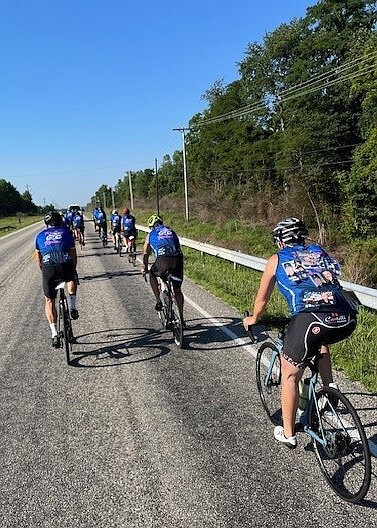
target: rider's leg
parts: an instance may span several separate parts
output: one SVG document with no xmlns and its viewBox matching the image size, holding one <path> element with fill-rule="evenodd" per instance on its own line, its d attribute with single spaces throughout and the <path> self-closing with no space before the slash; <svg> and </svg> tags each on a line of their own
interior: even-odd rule
<svg viewBox="0 0 377 528">
<path fill-rule="evenodd" d="M 182 319 L 183 321 L 183 313 L 184 301 L 184 297 L 181 290 L 181 287 L 173 284 L 175 297 L 177 302 L 180 313 Z"/>
<path fill-rule="evenodd" d="M 281 357 L 281 400 L 284 435 L 287 438 L 294 436 L 295 434 L 294 430 L 296 414 L 298 406 L 298 383 L 302 376 L 303 370 L 297 367 L 282 356 Z"/>
<path fill-rule="evenodd" d="M 157 278 L 151 273 L 150 274 L 150 284 L 153 292 L 155 296 L 157 302 L 161 302 L 160 299 L 160 295 Z"/>
<path fill-rule="evenodd" d="M 333 382 L 332 366 L 329 348 L 327 345 L 321 345 L 321 358 L 319 362 L 319 370 L 323 384 L 324 385 L 328 385 Z"/>
</svg>

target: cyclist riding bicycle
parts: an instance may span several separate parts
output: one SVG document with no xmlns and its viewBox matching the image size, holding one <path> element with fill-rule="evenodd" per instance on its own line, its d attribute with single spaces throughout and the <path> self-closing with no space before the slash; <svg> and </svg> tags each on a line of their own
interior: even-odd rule
<svg viewBox="0 0 377 528">
<path fill-rule="evenodd" d="M 157 277 L 163 276 L 167 271 L 182 280 L 179 282 L 172 280 L 175 295 L 182 319 L 183 321 L 183 314 L 184 298 L 181 290 L 181 286 L 183 278 L 183 256 L 178 236 L 171 228 L 163 224 L 163 220 L 159 215 L 153 214 L 148 221 L 148 226 L 150 230 L 146 237 L 143 248 L 143 261 L 142 274 L 147 273 L 149 257 L 152 252 L 156 258 L 149 271 L 151 287 L 156 299 L 155 310 L 162 311 L 162 303 L 160 299 Z"/>
<path fill-rule="evenodd" d="M 111 215 L 110 216 L 110 227 L 112 235 L 113 240 L 114 250 L 117 250 L 117 239 L 116 234 L 121 232 L 121 218 L 117 210 L 113 210 Z"/>
<path fill-rule="evenodd" d="M 130 214 L 130 210 L 128 208 L 124 208 L 123 213 L 121 225 L 122 235 L 123 233 L 124 244 L 127 249 L 130 236 L 134 236 L 134 249 L 136 245 L 136 237 L 137 233 L 136 226 L 136 220 L 134 216 Z"/>
<path fill-rule="evenodd" d="M 324 385 L 333 385 L 331 362 L 328 345 L 342 340 L 350 336 L 356 327 L 356 310 L 348 301 L 338 280 L 340 273 L 339 264 L 317 244 L 306 245 L 308 230 L 302 221 L 296 218 L 288 218 L 279 222 L 273 230 L 273 238 L 279 249 L 277 253 L 271 256 L 266 265 L 254 303 L 253 314 L 243 319 L 245 329 L 258 322 L 272 294 L 275 283 L 287 302 L 292 316 L 291 322 L 285 336 L 281 357 L 282 385 L 281 401 L 283 426 L 275 426 L 274 438 L 291 448 L 297 445 L 295 430 L 295 419 L 298 406 L 298 385 L 303 373 L 303 363 L 320 351 L 322 355 L 319 364 L 320 373 Z"/>
<path fill-rule="evenodd" d="M 73 216 L 72 223 L 76 238 L 83 246 L 85 246 L 84 233 L 85 228 L 84 224 L 84 220 L 82 211 L 76 211 Z"/>
<path fill-rule="evenodd" d="M 51 211 L 46 214 L 44 221 L 47 227 L 37 235 L 35 243 L 36 253 L 39 266 L 42 272 L 43 283 L 43 287 L 45 298 L 45 314 L 51 330 L 52 338 L 52 346 L 56 348 L 60 347 L 60 341 L 57 332 L 57 312 L 55 304 L 57 293 L 55 288 L 59 282 L 63 281 L 67 282 L 67 287 L 69 295 L 71 314 L 72 319 L 78 319 L 79 314 L 76 308 L 77 276 L 76 270 L 77 262 L 77 256 L 74 239 L 71 231 L 62 225 L 62 217 L 57 211 Z"/>
<path fill-rule="evenodd" d="M 103 208 L 99 206 L 97 216 L 97 224 L 99 228 L 100 237 L 102 235 L 107 238 L 107 223 L 106 214 Z"/>
</svg>

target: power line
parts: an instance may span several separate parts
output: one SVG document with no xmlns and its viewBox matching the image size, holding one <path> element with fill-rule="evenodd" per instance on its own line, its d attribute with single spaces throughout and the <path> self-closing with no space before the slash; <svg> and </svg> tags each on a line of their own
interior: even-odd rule
<svg viewBox="0 0 377 528">
<path fill-rule="evenodd" d="M 334 70 L 317 75 L 299 84 L 284 90 L 280 93 L 277 99 L 279 104 L 300 96 L 307 95 L 321 89 L 325 89 L 337 83 L 346 81 L 371 72 L 375 69 L 375 64 L 365 64 L 372 56 L 376 56 L 377 52 L 375 50 L 364 57 L 359 57 L 348 62 L 343 65 L 338 67 Z M 253 113 L 259 110 L 268 110 L 268 105 L 262 101 L 247 105 L 235 110 L 211 118 L 205 119 L 199 124 L 192 125 L 191 129 L 199 128 L 204 125 L 217 123 L 229 119 L 241 117 L 248 114 Z M 346 72 L 349 70 L 362 63 L 364 66 L 356 71 Z M 339 76 L 339 74 L 344 74 L 337 78 L 332 77 Z M 318 82 L 323 83 L 318 86 Z"/>
</svg>

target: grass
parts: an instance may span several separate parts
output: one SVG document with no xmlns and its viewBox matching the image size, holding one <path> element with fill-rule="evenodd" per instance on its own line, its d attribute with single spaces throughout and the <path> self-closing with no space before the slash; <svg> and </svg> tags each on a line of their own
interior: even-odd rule
<svg viewBox="0 0 377 528">
<path fill-rule="evenodd" d="M 187 248 L 183 248 L 185 259 L 185 275 L 232 306 L 240 312 L 240 316 L 243 311 L 252 309 L 253 301 L 259 285 L 260 272 L 239 266 L 235 270 L 232 263 L 209 255 L 202 255 L 197 251 Z M 349 379 L 361 382 L 365 388 L 373 392 L 377 392 L 377 312 L 361 307 L 359 312 L 357 329 L 349 339 L 331 346 L 333 364 L 336 369 L 344 371 Z M 193 218 L 188 224 L 181 215 L 175 214 L 163 214 L 165 223 L 172 226 L 178 235 L 193 239 L 212 243 L 221 247 L 227 247 L 240 250 L 246 253 L 265 258 L 269 256 L 276 250 L 271 241 L 271 237 L 267 230 L 247 228 L 240 223 L 234 221 L 224 223 L 221 227 L 215 225 L 210 222 L 202 223 Z M 288 315 L 286 303 L 282 296 L 275 289 L 266 311 L 267 315 Z M 150 213 L 135 211 L 135 215 L 139 224 L 146 225 Z"/>
<path fill-rule="evenodd" d="M 42 217 L 34 216 L 28 216 L 22 214 L 15 216 L 4 217 L 0 218 L 0 237 L 17 230 L 30 225 L 38 222 L 42 220 Z"/>
</svg>

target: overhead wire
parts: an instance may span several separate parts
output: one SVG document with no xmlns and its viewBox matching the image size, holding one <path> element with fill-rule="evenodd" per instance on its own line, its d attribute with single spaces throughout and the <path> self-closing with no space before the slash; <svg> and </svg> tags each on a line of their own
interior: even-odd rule
<svg viewBox="0 0 377 528">
<path fill-rule="evenodd" d="M 331 71 L 319 74 L 299 84 L 281 91 L 277 98 L 279 104 L 300 96 L 306 95 L 318 90 L 327 88 L 337 83 L 346 81 L 373 71 L 377 66 L 374 64 L 365 64 L 373 56 L 377 56 L 377 51 L 373 51 L 364 57 L 359 57 L 344 64 Z M 190 128 L 195 129 L 208 124 L 214 124 L 229 119 L 241 117 L 250 113 L 253 113 L 259 110 L 268 110 L 268 106 L 263 100 L 258 102 L 244 106 L 238 109 L 210 118 L 202 120 L 200 123 L 192 125 Z M 357 70 L 346 73 L 349 70 L 363 63 L 363 67 Z"/>
</svg>

